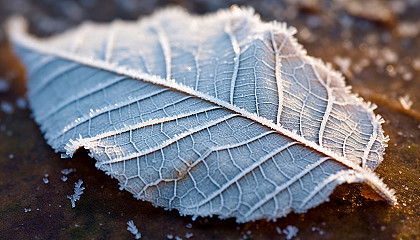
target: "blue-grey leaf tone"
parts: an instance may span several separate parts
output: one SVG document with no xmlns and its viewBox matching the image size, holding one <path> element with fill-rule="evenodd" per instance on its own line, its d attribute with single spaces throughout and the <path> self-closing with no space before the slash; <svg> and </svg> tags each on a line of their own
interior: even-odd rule
<svg viewBox="0 0 420 240">
<path fill-rule="evenodd" d="M 325 201 L 338 184 L 364 181 L 391 204 L 397 202 L 394 195 L 372 171 L 382 162 L 386 142 L 381 125 L 382 119 L 372 113 L 373 107 L 351 94 L 341 75 L 319 60 L 309 57 L 293 36 L 295 30 L 277 22 L 264 23 L 249 9 L 232 8 L 207 16 L 192 16 L 180 9 L 167 9 L 135 22 L 115 21 L 109 24 L 88 23 L 52 38 L 40 40 L 27 35 L 21 19 L 10 20 L 9 31 L 16 51 L 26 66 L 29 79 L 29 98 L 35 119 L 41 127 L 49 144 L 58 152 L 64 152 L 70 156 L 80 147 L 86 148 L 97 161 L 96 166 L 120 181 L 121 186 L 140 198 L 169 209 L 175 208 L 182 214 L 201 216 L 217 215 L 222 218 L 235 217 L 239 223 L 262 218 L 272 219 L 282 217 L 292 211 L 303 212 Z"/>
</svg>

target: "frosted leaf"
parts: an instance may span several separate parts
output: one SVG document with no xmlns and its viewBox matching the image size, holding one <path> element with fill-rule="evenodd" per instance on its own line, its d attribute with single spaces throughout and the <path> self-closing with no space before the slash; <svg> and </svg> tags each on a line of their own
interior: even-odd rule
<svg viewBox="0 0 420 240">
<path fill-rule="evenodd" d="M 28 96 L 34 117 L 44 133 L 47 141 L 57 152 L 64 152 L 71 157 L 78 148 L 85 148 L 96 161 L 96 166 L 118 180 L 123 188 L 133 193 L 135 197 L 169 209 L 177 209 L 182 215 L 205 216 L 217 215 L 221 218 L 235 217 L 238 222 L 283 217 L 292 211 L 303 212 L 325 201 L 337 185 L 344 183 L 365 182 L 391 204 L 397 203 L 394 194 L 373 172 L 382 160 L 388 138 L 384 136 L 381 124 L 383 120 L 373 113 L 374 106 L 367 104 L 350 92 L 341 75 L 319 60 L 308 56 L 292 35 L 297 31 L 279 22 L 263 23 L 251 8 L 233 8 L 204 16 L 193 16 L 178 8 L 169 8 L 135 22 L 115 21 L 109 24 L 86 23 L 77 28 L 47 39 L 37 39 L 27 34 L 23 20 L 15 18 L 9 22 L 9 33 L 15 50 L 26 66 L 29 79 Z"/>
</svg>

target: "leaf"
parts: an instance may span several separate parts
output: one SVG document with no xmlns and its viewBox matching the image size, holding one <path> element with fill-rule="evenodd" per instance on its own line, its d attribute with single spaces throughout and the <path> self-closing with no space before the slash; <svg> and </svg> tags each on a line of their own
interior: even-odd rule
<svg viewBox="0 0 420 240">
<path fill-rule="evenodd" d="M 28 96 L 35 120 L 41 127 L 49 144 L 58 152 L 64 152 L 69 156 L 83 146 L 97 162 L 95 166 L 119 180 L 122 187 L 133 193 L 135 197 L 169 209 L 175 208 L 183 215 L 206 216 L 217 215 L 221 218 L 235 217 L 239 223 L 264 218 L 273 219 L 285 216 L 292 211 L 303 212 L 325 201 L 337 185 L 344 183 L 364 182 L 391 204 L 397 203 L 393 192 L 372 172 L 382 160 L 388 138 L 384 136 L 381 124 L 384 120 L 373 114 L 373 107 L 351 94 L 341 75 L 320 61 L 308 56 L 293 36 L 295 29 L 276 22 L 263 23 L 249 8 L 225 10 L 205 16 L 192 16 L 179 8 L 169 8 L 136 22 L 115 21 L 110 24 L 86 23 L 75 29 L 47 39 L 37 39 L 27 34 L 23 20 L 15 18 L 9 22 L 9 31 L 15 50 L 26 66 L 30 80 Z"/>
</svg>

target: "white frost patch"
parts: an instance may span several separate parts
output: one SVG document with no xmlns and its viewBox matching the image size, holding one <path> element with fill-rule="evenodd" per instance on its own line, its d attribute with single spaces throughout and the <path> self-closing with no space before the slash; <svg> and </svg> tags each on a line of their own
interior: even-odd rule
<svg viewBox="0 0 420 240">
<path fill-rule="evenodd" d="M 138 230 L 133 221 L 134 220 L 131 220 L 127 222 L 127 230 L 131 232 L 134 236 L 135 234 L 135 239 L 139 239 L 141 238 L 141 234 Z"/>
<path fill-rule="evenodd" d="M 3 101 L 2 103 L 1 101 L 0 107 L 1 111 L 5 112 L 7 114 L 12 114 L 14 111 L 13 105 L 7 102 Z"/>
<path fill-rule="evenodd" d="M 70 196 L 66 196 L 71 200 L 72 208 L 76 207 L 75 206 L 75 202 L 78 200 L 80 200 L 80 195 L 83 194 L 83 189 L 84 191 L 85 187 L 82 187 L 83 182 L 80 178 L 79 180 L 76 184 L 75 182 L 74 194 Z"/>
<path fill-rule="evenodd" d="M 25 213 L 30 212 L 31 212 L 31 208 L 24 208 Z"/>
<path fill-rule="evenodd" d="M 61 180 L 64 182 L 66 182 L 68 179 L 65 175 L 61 177 Z"/>
<path fill-rule="evenodd" d="M 413 101 L 411 101 L 409 95 L 406 95 L 402 97 L 399 97 L 399 101 L 402 107 L 407 110 L 410 110 L 412 105 L 413 105 Z"/>
</svg>

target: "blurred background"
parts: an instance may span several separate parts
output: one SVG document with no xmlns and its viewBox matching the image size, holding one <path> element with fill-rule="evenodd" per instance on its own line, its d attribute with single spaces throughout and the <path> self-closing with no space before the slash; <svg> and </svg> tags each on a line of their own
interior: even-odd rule
<svg viewBox="0 0 420 240">
<path fill-rule="evenodd" d="M 25 71 L 13 53 L 2 25 L 0 34 L 0 239 L 126 239 L 134 237 L 126 230 L 128 221 L 132 219 L 145 239 L 377 239 L 420 239 L 420 123 L 420 0 L 294 0 L 256 0 L 246 1 L 198 0 L 194 1 L 180 0 L 150 0 L 146 1 L 122 0 L 0 0 L 0 25 L 12 15 L 19 14 L 28 19 L 31 33 L 41 37 L 58 33 L 77 25 L 85 20 L 107 22 L 117 18 L 131 20 L 153 13 L 157 9 L 170 5 L 182 6 L 192 13 L 203 14 L 233 5 L 252 6 L 264 21 L 282 21 L 297 28 L 296 38 L 307 50 L 309 54 L 330 63 L 345 75 L 347 84 L 353 86 L 353 92 L 379 106 L 375 112 L 383 116 L 385 132 L 391 139 L 383 162 L 376 171 L 390 187 L 397 191 L 399 205 L 394 207 L 362 197 L 368 195 L 361 185 L 342 186 L 335 191 L 330 201 L 304 214 L 292 214 L 275 222 L 259 221 L 239 225 L 232 220 L 218 220 L 217 217 L 192 219 L 180 216 L 177 211 L 168 211 L 134 199 L 130 193 L 118 190 L 117 180 L 112 180 L 94 167 L 94 160 L 89 158 L 85 152 L 79 150 L 74 159 L 62 159 L 46 144 L 38 127 L 31 118 L 25 95 Z M 74 183 L 82 178 L 86 190 L 73 210 L 67 196 L 73 193 Z M 289 234 L 292 228 L 297 230 L 296 234 Z"/>
</svg>

